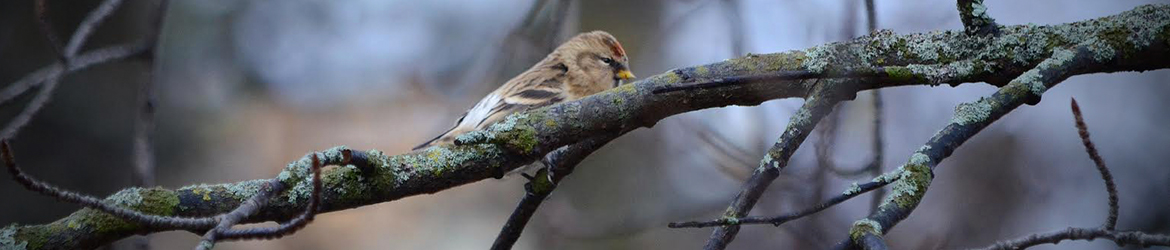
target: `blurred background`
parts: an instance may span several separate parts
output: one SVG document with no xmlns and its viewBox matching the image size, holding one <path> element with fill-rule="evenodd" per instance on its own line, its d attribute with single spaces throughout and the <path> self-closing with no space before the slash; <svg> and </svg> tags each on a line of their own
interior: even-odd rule
<svg viewBox="0 0 1170 250">
<path fill-rule="evenodd" d="M 287 163 L 308 152 L 341 145 L 399 154 L 445 130 L 482 96 L 538 60 L 567 37 L 583 31 L 607 30 L 624 43 L 636 75 L 647 77 L 674 68 L 714 62 L 742 55 L 796 50 L 866 34 L 864 1 L 665 1 L 575 0 L 553 1 L 318 1 L 310 0 L 200 1 L 174 0 L 166 11 L 158 60 L 153 64 L 140 59 L 99 66 L 64 77 L 50 102 L 13 141 L 15 153 L 28 173 L 69 189 L 103 197 L 132 184 L 132 140 L 141 84 L 156 78 L 155 184 L 170 188 L 200 183 L 220 183 L 272 177 Z M 1067 102 L 1077 97 L 1097 146 L 1117 179 L 1121 204 L 1118 229 L 1170 233 L 1170 167 L 1170 133 L 1166 133 L 1170 70 L 1076 76 L 1049 91 L 1038 105 L 1020 107 L 970 140 L 939 166 L 931 190 L 916 211 L 886 236 L 893 249 L 979 248 L 1000 240 L 1069 227 L 1091 227 L 1103 224 L 1107 208 L 1104 186 L 1079 140 Z M 692 249 L 702 247 L 711 229 L 668 229 L 667 222 L 717 218 L 801 101 L 775 100 L 756 107 L 726 107 L 670 117 L 653 128 L 634 131 L 590 156 L 543 205 L 518 242 L 516 249 Z M 483 181 L 438 193 L 321 215 L 305 230 L 280 240 L 221 243 L 218 249 L 483 249 L 489 246 L 523 192 L 523 178 Z M 776 215 L 809 206 L 871 176 L 835 174 L 828 166 L 846 172 L 864 168 L 874 158 L 872 94 L 862 92 L 855 101 L 838 106 L 834 127 L 810 137 L 753 211 L 754 215 Z M 883 88 L 883 171 L 894 169 L 949 121 L 955 106 L 991 94 L 996 88 L 983 83 L 958 86 Z M 826 248 L 844 238 L 851 223 L 869 213 L 872 196 L 862 196 L 824 212 L 780 226 L 746 226 L 730 249 Z M 38 31 L 32 1 L 4 1 L 0 3 L 0 84 L 6 85 L 55 60 L 55 53 Z M 1003 25 L 1064 23 L 1116 14 L 1142 4 L 1167 1 L 986 1 L 990 15 Z M 962 29 L 953 1 L 875 1 L 876 27 L 901 33 Z M 79 208 L 22 189 L 5 174 L 0 183 L 0 225 L 48 223 Z M 156 1 L 128 1 L 99 29 L 84 50 L 137 40 L 148 34 Z M 47 14 L 54 30 L 65 38 L 99 1 L 49 1 Z M 186 232 L 165 232 L 147 239 L 155 249 L 190 249 L 200 237 Z M 33 98 L 33 90 L 0 107 L 0 121 L 7 123 Z M 1064 242 L 1034 249 L 1114 249 L 1113 242 Z M 112 244 L 113 249 L 127 249 L 139 238 Z"/>
</svg>

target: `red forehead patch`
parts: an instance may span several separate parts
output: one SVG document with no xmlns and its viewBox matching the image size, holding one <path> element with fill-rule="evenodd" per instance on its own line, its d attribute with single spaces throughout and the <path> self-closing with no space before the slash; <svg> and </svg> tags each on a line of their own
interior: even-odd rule
<svg viewBox="0 0 1170 250">
<path fill-rule="evenodd" d="M 621 44 L 614 40 L 609 39 L 605 39 L 605 41 L 609 44 L 612 51 L 617 57 L 621 57 L 622 58 L 626 57 L 626 54 Z"/>
</svg>

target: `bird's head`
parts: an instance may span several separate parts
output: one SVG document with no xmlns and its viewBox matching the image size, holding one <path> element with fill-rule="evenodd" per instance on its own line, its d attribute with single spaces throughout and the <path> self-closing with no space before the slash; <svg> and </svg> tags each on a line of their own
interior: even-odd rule
<svg viewBox="0 0 1170 250">
<path fill-rule="evenodd" d="M 561 53 L 567 58 L 573 58 L 570 63 L 577 67 L 585 77 L 593 80 L 607 83 L 612 82 L 611 86 L 605 87 L 615 87 L 621 83 L 635 78 L 629 66 L 629 59 L 623 47 L 612 35 L 603 31 L 593 31 L 577 35 L 556 49 L 553 53 Z"/>
</svg>

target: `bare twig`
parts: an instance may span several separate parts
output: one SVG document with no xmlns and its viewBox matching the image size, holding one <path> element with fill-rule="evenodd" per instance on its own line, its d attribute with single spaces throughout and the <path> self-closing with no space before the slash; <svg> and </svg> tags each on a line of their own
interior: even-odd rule
<svg viewBox="0 0 1170 250">
<path fill-rule="evenodd" d="M 100 199 L 93 197 L 61 189 L 27 175 L 18 167 L 12 154 L 7 140 L 2 140 L 0 144 L 0 153 L 9 173 L 13 176 L 15 181 L 30 190 L 63 201 L 102 211 L 126 220 L 153 228 L 166 229 L 209 228 L 215 225 L 217 221 L 212 218 L 184 218 L 146 214 L 116 205 L 104 202 Z"/>
<path fill-rule="evenodd" d="M 0 138 L 5 139 L 13 139 L 22 128 L 50 101 L 53 93 L 60 81 L 56 76 L 47 80 L 35 97 L 30 102 L 19 114 L 6 124 L 2 131 L 0 129 Z"/>
<path fill-rule="evenodd" d="M 74 33 L 68 44 L 63 48 L 63 52 L 60 56 L 60 63 L 67 66 L 73 64 L 74 56 L 96 26 L 102 21 L 120 4 L 121 0 L 106 0 L 85 18 Z M 41 90 L 33 100 L 11 121 L 0 132 L 0 138 L 7 139 L 12 139 L 47 103 L 51 101 L 51 97 L 62 75 L 53 74 L 46 78 Z M 42 24 L 42 32 L 52 41 L 57 39 L 55 34 L 48 25 L 47 21 L 43 15 L 45 10 L 44 1 L 37 1 L 36 13 Z M 13 93 L 13 97 L 20 93 Z M 7 100 L 7 94 L 3 100 Z"/>
<path fill-rule="evenodd" d="M 35 0 L 34 5 L 34 15 L 36 16 L 38 23 L 38 27 L 43 36 L 45 36 L 48 41 L 50 46 L 54 51 L 60 61 L 64 62 L 65 59 L 60 39 L 54 31 L 48 16 L 47 15 L 47 0 Z"/>
<path fill-rule="evenodd" d="M 1109 211 L 1106 222 L 1104 226 L 1106 230 L 1112 231 L 1116 229 L 1119 208 L 1118 195 L 1114 179 L 1102 158 L 1091 140 L 1087 127 L 1085 123 L 1080 109 L 1075 99 L 1071 99 L 1070 105 L 1080 137 L 1086 149 L 1086 151 L 1095 164 L 1101 176 L 1105 183 L 1108 195 Z"/>
<path fill-rule="evenodd" d="M 805 99 L 805 103 L 791 119 L 787 128 L 766 155 L 758 167 L 744 184 L 741 190 L 735 197 L 723 215 L 723 219 L 736 219 L 744 217 L 754 206 L 767 188 L 779 175 L 779 171 L 787 165 L 789 159 L 796 149 L 804 140 L 820 120 L 830 113 L 841 98 L 836 93 L 830 86 L 844 86 L 827 83 L 817 83 Z M 705 249 L 724 249 L 734 238 L 740 229 L 738 225 L 725 225 L 717 228 L 709 238 Z M 847 89 L 839 91 L 849 92 Z"/>
<path fill-rule="evenodd" d="M 898 179 L 899 175 L 896 173 L 891 173 L 889 178 L 875 178 L 873 181 L 861 184 L 855 184 L 850 188 L 838 195 L 824 202 L 808 208 L 798 211 L 779 216 L 769 217 L 756 216 L 740 218 L 724 218 L 708 221 L 700 221 L 678 222 L 670 223 L 667 227 L 676 228 L 696 227 L 697 228 L 728 225 L 763 224 L 771 224 L 775 226 L 819 212 L 857 196 L 880 188 Z"/>
<path fill-rule="evenodd" d="M 85 43 L 95 29 L 122 4 L 122 0 L 105 0 L 95 9 L 86 16 L 79 25 L 77 29 L 73 34 L 68 43 L 64 48 L 64 55 L 68 60 L 73 58 Z"/>
<path fill-rule="evenodd" d="M 501 230 L 490 249 L 496 250 L 511 249 L 520 236 L 527 223 L 535 213 L 537 209 L 565 177 L 569 175 L 579 163 L 589 155 L 616 137 L 616 135 L 605 135 L 594 137 L 572 145 L 563 147 L 547 155 L 543 161 L 546 167 L 540 170 L 525 186 L 526 193 Z"/>
<path fill-rule="evenodd" d="M 46 66 L 26 75 L 20 79 L 8 85 L 0 93 L 0 104 L 6 103 L 31 88 L 39 85 L 53 78 L 59 78 L 66 74 L 85 69 L 95 65 L 114 62 L 132 57 L 147 52 L 152 45 L 143 41 L 138 42 L 122 44 L 92 50 L 77 56 L 67 65 L 59 62 Z"/>
<path fill-rule="evenodd" d="M 1121 232 L 1102 228 L 1069 228 L 1058 231 L 1031 235 L 1020 238 L 997 243 L 982 249 L 989 250 L 996 250 L 1023 249 L 1042 244 L 1057 244 L 1064 240 L 1086 240 L 1105 239 L 1113 241 L 1120 246 L 1129 245 L 1134 245 L 1145 248 L 1152 246 L 1170 246 L 1170 235 L 1158 234 L 1152 234 L 1134 231 Z"/>
</svg>

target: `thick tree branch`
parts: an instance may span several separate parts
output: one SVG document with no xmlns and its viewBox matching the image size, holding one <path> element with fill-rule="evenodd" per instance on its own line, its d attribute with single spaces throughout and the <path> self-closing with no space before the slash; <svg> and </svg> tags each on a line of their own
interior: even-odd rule
<svg viewBox="0 0 1170 250">
<path fill-rule="evenodd" d="M 752 55 L 711 64 L 677 69 L 576 101 L 516 114 L 489 128 L 461 137 L 459 145 L 442 145 L 390 157 L 375 150 L 366 152 L 363 164 L 333 168 L 322 173 L 321 213 L 396 200 L 404 197 L 431 193 L 493 177 L 497 173 L 525 165 L 560 147 L 603 134 L 620 135 L 638 128 L 652 126 L 662 118 L 689 111 L 731 105 L 755 105 L 767 100 L 808 96 L 815 85 L 830 84 L 842 90 L 855 91 L 893 86 L 975 82 L 987 82 L 1001 86 L 1049 58 L 1061 58 L 1071 46 L 1082 44 L 1076 51 L 1090 51 L 1087 62 L 1076 52 L 1075 66 L 1063 76 L 1091 73 L 1146 70 L 1170 67 L 1170 5 L 1144 6 L 1113 16 L 1069 24 L 1045 26 L 1028 25 L 1003 27 L 1001 36 L 973 38 L 960 32 L 939 32 L 899 35 L 881 31 L 854 40 L 775 54 Z M 40 225 L 11 225 L 0 230 L 0 246 L 23 245 L 30 249 L 87 249 L 128 236 L 175 229 L 132 223 L 118 217 L 86 208 L 54 222 Z M 230 212 L 259 191 L 266 179 L 232 183 L 190 186 L 176 189 L 125 189 L 102 202 L 135 211 L 164 216 L 206 216 Z M 271 201 L 243 223 L 290 220 L 302 212 L 310 195 L 308 158 L 291 163 L 278 178 L 291 188 Z M 880 79 L 863 78 L 798 82 L 774 80 L 654 95 L 653 90 L 727 78 L 801 71 L 832 74 L 881 68 L 891 77 Z M 1018 84 L 1003 89 L 1005 95 L 1026 97 L 1027 104 L 1038 101 L 1038 95 L 1051 84 Z M 343 162 L 344 148 L 324 150 L 323 162 Z M 956 144 L 926 150 L 927 157 L 949 153 Z M 904 174 L 891 195 L 898 198 L 910 182 Z M 919 181 L 926 172 L 907 164 L 914 179 Z M 1017 82 L 1035 83 L 1042 78 L 1020 77 Z M 1048 71 L 1035 71 L 1024 76 L 1048 76 Z M 974 121 L 955 129 L 970 129 Z M 899 197 L 894 204 L 909 204 Z M 988 101 L 994 108 L 1005 104 Z"/>
</svg>

